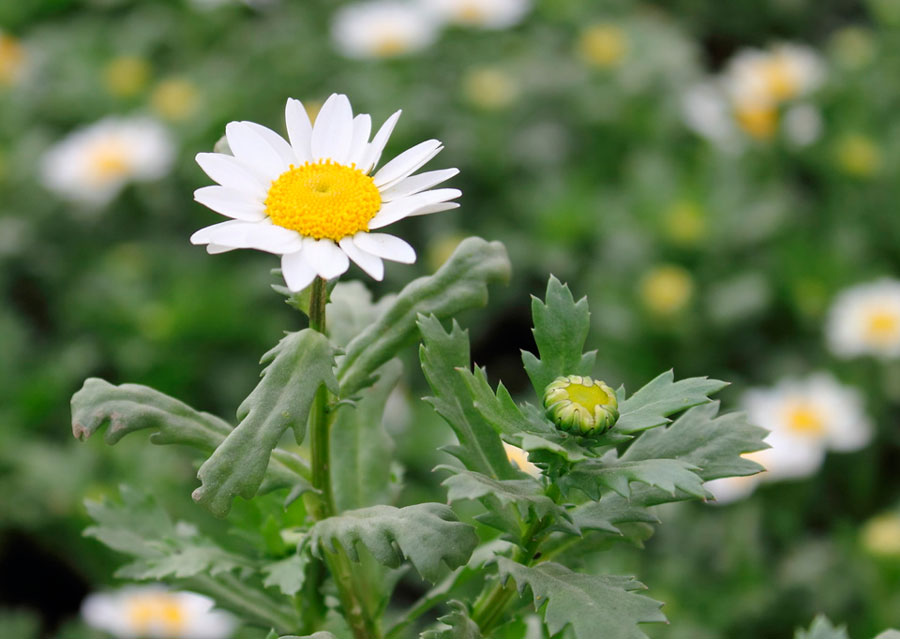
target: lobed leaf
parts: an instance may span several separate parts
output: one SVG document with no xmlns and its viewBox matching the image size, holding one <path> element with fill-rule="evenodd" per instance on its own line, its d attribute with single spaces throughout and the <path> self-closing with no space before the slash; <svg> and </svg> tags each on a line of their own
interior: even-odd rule
<svg viewBox="0 0 900 639">
<path fill-rule="evenodd" d="M 845 626 L 838 627 L 834 626 L 824 615 L 818 615 L 813 622 L 808 630 L 798 629 L 794 635 L 794 639 L 849 639 Z"/>
<path fill-rule="evenodd" d="M 557 377 L 571 375 L 591 375 L 597 351 L 582 353 L 590 325 L 590 315 L 586 296 L 576 302 L 567 286 L 551 275 L 546 289 L 545 302 L 532 295 L 533 333 L 540 357 L 526 351 L 522 352 L 523 364 L 538 397 L 542 397 L 546 387 Z"/>
<path fill-rule="evenodd" d="M 650 524 L 659 523 L 659 519 L 645 507 L 635 504 L 620 496 L 614 494 L 597 501 L 589 502 L 578 506 L 572 512 L 573 523 L 582 530 L 597 530 L 611 533 L 617 535 L 622 535 L 622 531 L 617 524 L 643 523 Z"/>
<path fill-rule="evenodd" d="M 444 627 L 428 630 L 420 634 L 420 639 L 481 639 L 482 635 L 479 627 L 473 620 L 469 618 L 466 606 L 458 601 L 448 602 L 453 610 L 446 615 L 442 616 L 438 620 Z"/>
<path fill-rule="evenodd" d="M 479 541 L 473 527 L 459 521 L 449 506 L 435 503 L 423 503 L 403 508 L 382 505 L 350 511 L 318 522 L 310 531 L 312 548 L 336 551 L 335 544 L 341 545 L 353 561 L 360 561 L 356 546 L 361 543 L 378 562 L 395 569 L 407 558 L 423 578 L 435 583 L 443 572 L 440 564 L 445 563 L 453 569 L 466 563 Z"/>
<path fill-rule="evenodd" d="M 306 568 L 311 559 L 309 553 L 301 551 L 293 554 L 288 557 L 264 566 L 261 571 L 266 575 L 262 585 L 266 587 L 274 587 L 286 596 L 294 596 L 303 588 L 306 574 Z"/>
<path fill-rule="evenodd" d="M 487 304 L 487 284 L 496 281 L 508 281 L 511 267 L 504 246 L 498 242 L 488 242 L 480 238 L 470 237 L 463 241 L 448 260 L 434 275 L 416 279 L 405 287 L 386 311 L 348 344 L 338 371 L 342 398 L 351 396 L 370 383 L 370 378 L 379 367 L 394 356 L 401 347 L 414 339 L 418 315 L 433 315 L 439 319 L 448 318 L 465 309 Z"/>
<path fill-rule="evenodd" d="M 571 471 L 560 479 L 563 490 L 577 488 L 593 499 L 598 500 L 602 497 L 602 488 L 610 489 L 627 499 L 630 495 L 630 483 L 637 482 L 658 488 L 673 495 L 678 491 L 703 499 L 711 495 L 702 487 L 703 481 L 695 472 L 698 468 L 681 460 L 669 459 L 650 459 L 635 461 L 624 461 L 606 458 L 602 460 L 589 460 L 576 464 Z"/>
<path fill-rule="evenodd" d="M 535 608 L 543 611 L 544 620 L 552 636 L 570 624 L 576 639 L 647 639 L 647 635 L 638 628 L 637 623 L 665 622 L 666 618 L 660 610 L 662 603 L 634 592 L 646 587 L 631 577 L 602 575 L 596 576 L 576 573 L 559 564 L 548 562 L 528 567 L 501 556 L 497 561 L 502 580 L 513 578 L 521 595 L 527 585 L 532 590 Z"/>
<path fill-rule="evenodd" d="M 198 473 L 202 485 L 193 492 L 194 499 L 208 508 L 213 514 L 222 517 L 229 512 L 232 500 L 237 494 L 249 500 L 256 495 L 264 478 L 272 452 L 288 427 L 293 427 L 297 443 L 303 442 L 310 408 L 316 392 L 323 384 L 335 393 L 338 389 L 333 371 L 335 350 L 324 335 L 311 329 L 306 329 L 286 336 L 262 360 L 268 364 L 259 383 L 238 409 L 239 424 L 201 467 Z"/>
<path fill-rule="evenodd" d="M 628 398 L 619 397 L 619 406 L 620 416 L 614 428 L 622 433 L 633 433 L 669 423 L 669 416 L 694 406 L 710 402 L 709 396 L 728 386 L 727 382 L 700 377 L 690 378 L 674 382 L 674 372 L 670 370 L 661 374 Z"/>
</svg>

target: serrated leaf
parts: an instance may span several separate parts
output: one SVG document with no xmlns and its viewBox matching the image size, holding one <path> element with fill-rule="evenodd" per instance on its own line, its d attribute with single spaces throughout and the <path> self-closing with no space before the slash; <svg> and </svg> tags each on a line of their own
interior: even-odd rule
<svg viewBox="0 0 900 639">
<path fill-rule="evenodd" d="M 654 524 L 659 523 L 659 519 L 644 507 L 632 503 L 618 495 L 611 495 L 598 501 L 590 502 L 578 506 L 571 512 L 574 524 L 583 530 L 597 530 L 621 535 L 622 531 L 617 524 L 640 523 Z"/>
<path fill-rule="evenodd" d="M 794 639 L 849 639 L 845 626 L 838 627 L 834 626 L 823 614 L 816 617 L 808 630 L 798 629 L 794 635 Z"/>
<path fill-rule="evenodd" d="M 392 360 L 382 367 L 375 385 L 363 391 L 361 398 L 352 405 L 343 404 L 337 407 L 334 422 L 331 428 L 331 449 L 341 453 L 333 455 L 331 473 L 334 498 L 338 511 L 350 510 L 390 502 L 392 469 L 387 461 L 393 458 L 394 443 L 383 427 L 383 416 L 386 400 L 402 374 L 402 366 L 398 360 Z"/>
<path fill-rule="evenodd" d="M 620 416 L 614 428 L 623 433 L 633 433 L 669 423 L 669 416 L 694 406 L 710 402 L 709 396 L 727 386 L 726 382 L 700 377 L 690 378 L 674 382 L 674 372 L 670 370 L 661 374 L 624 401 L 620 398 L 619 406 Z"/>
<path fill-rule="evenodd" d="M 437 619 L 444 627 L 425 631 L 420 634 L 420 639 L 481 639 L 482 635 L 477 624 L 469 618 L 466 606 L 458 601 L 448 602 L 453 611 Z"/>
<path fill-rule="evenodd" d="M 425 503 L 401 508 L 383 505 L 346 512 L 319 522 L 310 530 L 312 547 L 335 551 L 335 544 L 341 545 L 353 561 L 360 561 L 356 545 L 361 544 L 383 565 L 396 568 L 407 558 L 425 579 L 435 583 L 442 573 L 442 564 L 455 568 L 467 562 L 478 542 L 477 535 L 470 525 L 460 522 L 449 506 L 433 503 Z"/>
<path fill-rule="evenodd" d="M 302 589 L 305 581 L 306 568 L 311 559 L 309 552 L 301 551 L 281 560 L 263 566 L 262 571 L 266 576 L 262 584 L 266 587 L 275 587 L 286 596 L 293 596 Z"/>
<path fill-rule="evenodd" d="M 465 309 L 487 304 L 487 283 L 509 280 L 511 267 L 505 249 L 500 242 L 488 242 L 480 238 L 471 237 L 462 241 L 447 262 L 434 275 L 416 279 L 404 288 L 387 311 L 347 345 L 346 354 L 337 372 L 341 387 L 341 397 L 351 396 L 368 384 L 373 373 L 396 354 L 399 348 L 415 339 L 417 315 L 433 315 L 439 319 L 448 318 Z"/>
<path fill-rule="evenodd" d="M 768 433 L 765 429 L 750 424 L 742 413 L 730 413 L 717 417 L 719 402 L 712 402 L 690 409 L 670 426 L 645 432 L 622 454 L 621 461 L 635 461 L 653 459 L 675 459 L 697 467 L 697 474 L 705 481 L 722 477 L 747 475 L 759 472 L 762 468 L 757 464 L 742 457 L 742 454 L 767 448 L 763 440 Z"/>
<path fill-rule="evenodd" d="M 570 624 L 576 639 L 647 639 L 647 635 L 638 628 L 637 623 L 665 622 L 666 618 L 660 610 L 662 603 L 634 592 L 645 588 L 641 583 L 630 577 L 602 575 L 596 576 L 576 573 L 559 564 L 548 562 L 529 567 L 500 556 L 498 566 L 502 579 L 513 578 L 521 595 L 527 585 L 532 589 L 535 608 L 543 611 L 544 620 L 552 636 Z"/>
<path fill-rule="evenodd" d="M 487 497 L 496 498 L 503 506 L 514 505 L 524 519 L 528 519 L 531 512 L 540 519 L 551 514 L 560 527 L 574 534 L 579 534 L 577 529 L 572 525 L 570 515 L 545 494 L 542 485 L 533 479 L 496 480 L 479 473 L 445 465 L 436 468 L 455 473 L 443 481 L 442 485 L 448 488 L 448 502 L 453 503 L 464 500 L 483 500 Z"/>
<path fill-rule="evenodd" d="M 615 459 L 614 456 L 608 456 L 601 460 L 586 460 L 575 465 L 569 473 L 560 479 L 561 487 L 567 491 L 575 487 L 594 500 L 599 500 L 603 493 L 602 488 L 610 489 L 627 499 L 630 495 L 630 483 L 636 482 L 660 489 L 674 495 L 677 490 L 702 499 L 711 496 L 702 486 L 703 482 L 695 472 L 697 467 L 683 461 L 672 459 L 649 459 L 629 462 Z"/>
<path fill-rule="evenodd" d="M 182 444 L 208 454 L 217 449 L 232 431 L 231 425 L 214 415 L 196 410 L 176 399 L 146 386 L 134 384 L 113 385 L 101 379 L 89 378 L 71 400 L 73 433 L 77 439 L 85 439 L 108 425 L 104 438 L 107 443 L 114 445 L 128 434 L 144 430 L 151 431 L 150 442 L 157 445 Z M 264 491 L 284 487 L 296 487 L 302 490 L 309 486 L 304 477 L 310 473 L 304 461 L 295 454 L 280 449 L 275 451 L 272 461 L 265 471 Z"/>
<path fill-rule="evenodd" d="M 201 467 L 198 473 L 202 485 L 193 492 L 193 498 L 217 516 L 224 517 L 230 509 L 232 500 L 237 494 L 249 500 L 257 493 L 264 477 L 272 452 L 287 428 L 293 427 L 298 444 L 303 442 L 310 408 L 316 392 L 322 384 L 337 393 L 337 382 L 334 376 L 334 349 L 325 336 L 311 329 L 306 329 L 286 336 L 262 360 L 267 363 L 260 382 L 238 409 L 239 424 Z"/>
<path fill-rule="evenodd" d="M 446 333 L 436 317 L 420 317 L 418 324 L 423 340 L 419 354 L 423 371 L 435 396 L 426 398 L 440 416 L 450 425 L 460 445 L 449 450 L 469 469 L 497 479 L 514 479 L 518 475 L 508 459 L 497 432 L 488 424 L 472 404 L 469 391 L 455 369 L 468 369 L 470 362 L 468 334 L 454 320 L 450 333 Z"/>
<path fill-rule="evenodd" d="M 533 333 L 540 358 L 527 351 L 522 352 L 523 364 L 538 397 L 542 396 L 547 385 L 557 377 L 571 375 L 591 375 L 597 351 L 582 353 L 590 325 L 590 315 L 586 296 L 576 302 L 567 286 L 551 275 L 547 285 L 545 301 L 533 296 L 532 301 Z"/>
</svg>

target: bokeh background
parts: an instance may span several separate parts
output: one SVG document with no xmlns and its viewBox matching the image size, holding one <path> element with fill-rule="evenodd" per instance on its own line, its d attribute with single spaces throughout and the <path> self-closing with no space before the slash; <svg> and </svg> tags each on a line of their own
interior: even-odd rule
<svg viewBox="0 0 900 639">
<path fill-rule="evenodd" d="M 134 439 L 111 449 L 101 441 L 75 442 L 70 433 L 68 400 L 88 376 L 150 385 L 205 410 L 229 416 L 257 380 L 259 355 L 304 320 L 275 292 L 274 257 L 247 250 L 210 257 L 187 237 L 218 217 L 192 201 L 192 190 L 209 183 L 192 158 L 214 146 L 230 120 L 252 120 L 282 132 L 284 99 L 300 97 L 312 113 L 331 92 L 347 92 L 355 108 L 379 121 L 403 108 L 388 154 L 434 136 L 447 147 L 431 166 L 460 168 L 461 209 L 402 222 L 397 228 L 420 252 L 415 266 L 389 265 L 383 284 L 352 270 L 378 296 L 438 267 L 462 237 L 473 234 L 505 242 L 515 267 L 510 286 L 493 290 L 490 307 L 465 314 L 478 361 L 516 393 L 527 390 L 518 350 L 531 348 L 529 294 L 540 294 L 551 272 L 592 303 L 592 335 L 605 381 L 632 389 L 669 367 L 679 376 L 710 375 L 733 383 L 721 396 L 727 408 L 741 408 L 747 391 L 825 372 L 854 392 L 872 434 L 857 451 L 829 453 L 822 464 L 791 480 L 762 482 L 753 494 L 724 505 L 686 504 L 662 512 L 664 524 L 642 552 L 625 549 L 602 556 L 602 569 L 635 573 L 666 606 L 671 625 L 645 628 L 652 638 L 787 637 L 821 611 L 862 639 L 900 621 L 900 358 L 886 347 L 848 358 L 830 348 L 826 333 L 834 299 L 851 287 L 900 274 L 900 0 L 668 0 L 539 0 L 502 24 L 488 24 L 474 11 L 453 24 L 414 23 L 394 32 L 373 14 L 355 26 L 351 4 L 329 0 L 214 1 L 210 0 L 1 0 L 0 10 L 0 521 L 0 637 L 84 636 L 76 617 L 84 594 L 109 584 L 119 556 L 83 536 L 84 498 L 116 493 L 118 483 L 137 484 L 159 495 L 170 510 L 201 519 L 189 500 L 195 472 L 191 456 Z M 443 499 L 431 470 L 449 431 L 418 398 L 426 393 L 410 348 L 404 390 L 389 415 L 410 486 L 406 498 Z M 773 70 L 779 95 L 769 103 L 744 103 L 738 82 L 740 62 L 776 53 L 787 44 L 801 51 L 804 63 L 790 83 Z M 103 131 L 120 126 L 130 152 L 103 145 Z"/>
</svg>

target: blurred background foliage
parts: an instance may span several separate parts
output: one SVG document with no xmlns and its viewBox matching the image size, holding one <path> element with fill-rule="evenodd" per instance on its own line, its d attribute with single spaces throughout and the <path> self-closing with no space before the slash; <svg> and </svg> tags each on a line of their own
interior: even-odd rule
<svg viewBox="0 0 900 639">
<path fill-rule="evenodd" d="M 112 493 L 120 481 L 152 488 L 173 511 L 189 511 L 194 469 L 188 457 L 135 440 L 111 450 L 98 440 L 78 445 L 69 434 L 68 399 L 88 375 L 150 385 L 205 410 L 228 416 L 257 380 L 259 355 L 303 321 L 271 290 L 273 258 L 247 250 L 211 257 L 186 239 L 217 216 L 192 201 L 191 191 L 208 183 L 192 156 L 211 149 L 230 120 L 247 119 L 283 132 L 283 104 L 288 95 L 313 105 L 332 92 L 347 92 L 356 108 L 381 122 L 398 107 L 405 110 L 388 152 L 436 136 L 447 148 L 432 165 L 460 167 L 461 210 L 402 222 L 399 230 L 421 253 L 415 266 L 389 266 L 385 283 L 364 282 L 379 295 L 439 266 L 460 238 L 473 233 L 506 243 L 516 270 L 510 287 L 494 292 L 490 306 L 463 318 L 473 334 L 476 360 L 515 392 L 526 391 L 518 350 L 531 348 L 529 294 L 540 294 L 549 271 L 589 298 L 602 379 L 633 389 L 663 369 L 675 367 L 678 376 L 709 375 L 734 382 L 722 399 L 733 408 L 746 388 L 824 368 L 861 391 L 878 434 L 861 452 L 830 457 L 816 477 L 765 486 L 746 501 L 719 508 L 693 503 L 663 512 L 665 524 L 643 552 L 604 555 L 603 570 L 635 572 L 666 605 L 671 626 L 645 628 L 652 638 L 786 637 L 820 611 L 849 625 L 851 636 L 866 637 L 900 621 L 900 475 L 900 361 L 870 359 L 836 360 L 823 345 L 823 326 L 830 301 L 846 286 L 900 273 L 900 118 L 900 1 L 774 0 L 725 4 L 716 0 L 541 0 L 518 26 L 501 30 L 448 28 L 430 48 L 396 58 L 347 60 L 336 51 L 328 27 L 339 4 L 331 0 L 273 0 L 266 3 L 109 0 L 0 1 L 0 278 L 5 302 L 0 308 L 0 600 L 4 608 L 31 610 L 50 628 L 73 617 L 83 594 L 107 582 L 117 559 L 79 533 L 85 524 L 82 498 Z M 800 42 L 820 52 L 826 71 L 823 84 L 809 99 L 821 116 L 821 132 L 802 147 L 777 138 L 751 139 L 738 151 L 722 149 L 686 126 L 681 100 L 689 88 L 723 69 L 736 52 L 782 41 Z M 164 178 L 128 185 L 106 205 L 90 207 L 65 201 L 41 182 L 41 156 L 68 133 L 111 115 L 139 115 L 161 120 L 175 141 L 175 163 Z M 448 431 L 417 399 L 425 392 L 410 348 L 405 397 L 388 413 L 413 495 L 442 499 L 431 472 Z M 7 623 L 26 628 L 35 620 L 18 612 Z"/>
</svg>

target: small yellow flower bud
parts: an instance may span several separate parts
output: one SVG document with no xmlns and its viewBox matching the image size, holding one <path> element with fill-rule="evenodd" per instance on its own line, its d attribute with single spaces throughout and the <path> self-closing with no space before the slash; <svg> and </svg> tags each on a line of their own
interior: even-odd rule
<svg viewBox="0 0 900 639">
<path fill-rule="evenodd" d="M 584 436 L 600 435 L 611 427 L 619 417 L 617 401 L 614 390 L 603 382 L 587 376 L 570 375 L 556 379 L 548 385 L 544 392 L 543 403 L 550 417 L 559 429 Z"/>
</svg>

